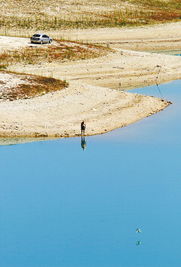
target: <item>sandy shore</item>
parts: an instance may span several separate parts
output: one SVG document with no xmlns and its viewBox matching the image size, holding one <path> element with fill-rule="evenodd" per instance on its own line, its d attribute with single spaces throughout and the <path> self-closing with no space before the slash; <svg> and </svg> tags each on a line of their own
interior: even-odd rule
<svg viewBox="0 0 181 267">
<path fill-rule="evenodd" d="M 179 38 L 180 38 L 180 27 L 181 23 L 180 22 L 177 22 L 173 23 L 157 24 L 150 26 L 131 27 L 127 28 L 108 28 L 94 29 L 70 30 L 66 30 L 62 31 L 59 34 L 65 38 L 83 40 L 92 40 L 94 41 L 99 40 L 97 41 L 106 40 L 111 41 L 122 40 L 129 41 L 135 39 L 133 40 L 138 40 L 140 39 L 145 40 L 154 39 L 152 38 L 158 39 Z"/>
<path fill-rule="evenodd" d="M 169 55 L 145 52 L 134 51 L 117 48 L 114 53 L 111 53 L 106 56 L 94 59 L 74 62 L 68 62 L 63 64 L 53 63 L 38 65 L 28 65 L 24 66 L 20 65 L 12 66 L 9 69 L 13 71 L 36 74 L 43 76 L 51 76 L 55 78 L 69 81 L 78 81 L 90 85 L 108 87 L 108 88 L 124 90 L 130 88 L 145 86 L 153 84 L 157 84 L 181 78 L 181 61 L 180 57 Z"/>
<path fill-rule="evenodd" d="M 1 114 L 0 121 L 0 136 L 5 137 L 3 136 L 13 137 L 17 136 L 26 137 L 61 137 L 76 136 L 80 135 L 80 124 L 82 120 L 85 120 L 87 125 L 86 134 L 90 135 L 103 133 L 112 130 L 116 128 L 125 126 L 147 116 L 151 115 L 165 108 L 169 104 L 166 102 L 156 98 L 137 95 L 107 88 L 89 85 L 78 82 L 71 82 L 69 88 L 51 94 L 47 94 L 43 96 L 25 100 L 5 101 L 0 103 L 0 110 Z"/>
<path fill-rule="evenodd" d="M 69 87 L 64 90 L 32 99 L 11 101 L 2 101 L 0 104 L 0 136 L 19 137 L 61 137 L 76 136 L 80 135 L 80 122 L 85 119 L 87 126 L 86 134 L 90 135 L 103 133 L 127 125 L 157 112 L 165 108 L 169 103 L 160 99 L 128 93 L 124 92 L 124 89 L 169 81 L 181 78 L 181 58 L 175 56 L 146 52 L 134 51 L 130 49 L 140 50 L 154 50 L 152 46 L 157 45 L 158 50 L 163 50 L 174 49 L 181 50 L 179 38 L 181 39 L 181 32 L 177 29 L 181 29 L 181 23 L 174 23 L 163 25 L 143 28 L 127 29 L 118 30 L 118 29 L 98 29 L 93 35 L 94 30 L 86 31 L 77 31 L 74 36 L 72 31 L 65 33 L 71 35 L 73 39 L 86 39 L 89 32 L 92 41 L 107 43 L 116 50 L 104 57 L 89 60 L 63 63 L 59 64 L 55 63 L 35 65 L 21 65 L 11 66 L 9 69 L 13 71 L 50 76 L 60 79 L 66 79 L 69 83 Z M 27 46 L 29 41 L 25 38 L 15 38 L 15 43 L 11 37 L 0 37 L 3 41 L 0 45 L 0 50 L 6 49 L 5 42 L 9 44 L 6 48 L 14 48 Z M 136 39 L 140 46 L 135 49 Z"/>
</svg>

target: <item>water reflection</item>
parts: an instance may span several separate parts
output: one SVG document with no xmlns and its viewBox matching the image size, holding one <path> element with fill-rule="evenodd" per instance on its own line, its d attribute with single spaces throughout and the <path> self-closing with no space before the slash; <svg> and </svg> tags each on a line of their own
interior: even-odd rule
<svg viewBox="0 0 181 267">
<path fill-rule="evenodd" d="M 27 143 L 32 142 L 36 142 L 49 140 L 51 138 L 45 138 L 39 137 L 33 138 L 29 137 L 31 138 L 25 137 L 11 137 L 13 138 L 8 137 L 6 138 L 0 137 L 0 146 L 5 146 L 19 144 Z"/>
<path fill-rule="evenodd" d="M 136 246 L 139 246 L 143 243 L 139 240 L 137 241 L 136 242 Z"/>
<path fill-rule="evenodd" d="M 165 98 L 171 100 L 174 104 L 162 112 L 129 126 L 104 135 L 78 138 L 67 138 L 53 141 L 29 143 L 22 145 L 1 147 L 0 152 L 1 167 L 0 180 L 0 266 L 5 267 L 125 267 L 180 267 L 181 214 L 180 210 L 181 196 L 181 181 L 180 177 L 181 169 L 180 161 L 181 141 L 181 125 L 178 120 L 181 112 L 181 81 L 158 86 L 164 93 Z M 158 90 L 153 86 L 146 89 L 137 90 L 136 93 L 140 93 L 158 96 Z M 81 153 L 84 148 L 88 139 L 89 148 L 85 153 Z M 141 229 L 142 233 L 136 233 L 136 228 Z M 9 144 L 15 141 L 9 140 Z"/>
<path fill-rule="evenodd" d="M 81 146 L 83 150 L 85 150 L 87 146 L 87 143 L 84 135 L 82 136 L 81 137 Z"/>
</svg>

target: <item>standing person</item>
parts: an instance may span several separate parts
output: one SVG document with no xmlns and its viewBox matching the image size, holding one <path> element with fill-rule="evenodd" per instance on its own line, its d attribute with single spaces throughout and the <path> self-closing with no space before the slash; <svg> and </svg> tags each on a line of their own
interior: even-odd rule
<svg viewBox="0 0 181 267">
<path fill-rule="evenodd" d="M 82 121 L 81 124 L 81 135 L 85 135 L 85 133 L 86 125 L 84 121 Z"/>
</svg>

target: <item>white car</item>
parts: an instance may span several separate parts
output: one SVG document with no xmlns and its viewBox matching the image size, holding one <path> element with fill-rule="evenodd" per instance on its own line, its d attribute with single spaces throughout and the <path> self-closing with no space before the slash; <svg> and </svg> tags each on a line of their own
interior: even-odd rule
<svg viewBox="0 0 181 267">
<path fill-rule="evenodd" d="M 52 37 L 51 39 L 48 35 L 44 34 L 42 34 L 36 33 L 38 34 L 34 34 L 30 39 L 31 43 L 38 43 L 42 44 L 47 43 L 51 43 L 52 41 Z"/>
</svg>

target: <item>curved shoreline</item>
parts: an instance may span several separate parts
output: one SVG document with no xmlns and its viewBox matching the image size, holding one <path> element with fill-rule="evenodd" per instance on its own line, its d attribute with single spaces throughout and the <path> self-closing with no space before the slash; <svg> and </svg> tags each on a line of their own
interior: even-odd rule
<svg viewBox="0 0 181 267">
<path fill-rule="evenodd" d="M 86 135 L 91 135 L 100 134 L 122 127 L 158 112 L 169 105 L 167 101 L 152 97 L 144 96 L 101 87 L 84 84 L 77 82 L 71 82 L 69 88 L 53 93 L 31 99 L 11 101 L 13 102 L 5 101 L 0 103 L 0 110 L 1 114 L 0 121 L 0 137 L 69 137 L 80 136 L 80 124 L 82 120 L 85 120 L 87 125 Z"/>
<path fill-rule="evenodd" d="M 124 92 L 125 89 L 130 88 L 141 87 L 152 84 L 156 84 L 181 78 L 181 61 L 179 57 L 161 54 L 127 50 L 120 47 L 116 47 L 114 42 L 114 52 L 102 57 L 88 60 L 63 63 L 54 63 L 35 65 L 21 65 L 11 66 L 9 70 L 21 73 L 37 74 L 44 76 L 50 76 L 51 71 L 54 78 L 65 80 L 71 85 L 68 88 L 63 90 L 32 99 L 18 100 L 10 102 L 4 101 L 0 103 L 0 137 L 71 137 L 80 135 L 80 122 L 85 119 L 87 126 L 86 135 L 90 135 L 101 134 L 128 125 L 162 110 L 168 106 L 170 102 L 160 99 L 146 96 L 142 96 Z M 168 23 L 168 29 L 167 34 L 170 39 L 170 32 L 172 28 Z M 21 39 L 16 41 L 16 46 L 21 46 Z M 149 28 L 151 33 L 156 30 L 155 26 Z M 26 39 L 22 38 L 22 46 L 26 45 Z M 130 39 L 128 43 L 132 47 L 133 43 Z M 141 29 L 138 27 L 138 38 Z M 162 51 L 164 46 L 164 42 L 162 42 Z M 156 33 L 153 33 L 153 39 Z M 172 31 L 171 35 L 175 34 Z M 136 33 L 134 32 L 134 39 Z"/>
</svg>

